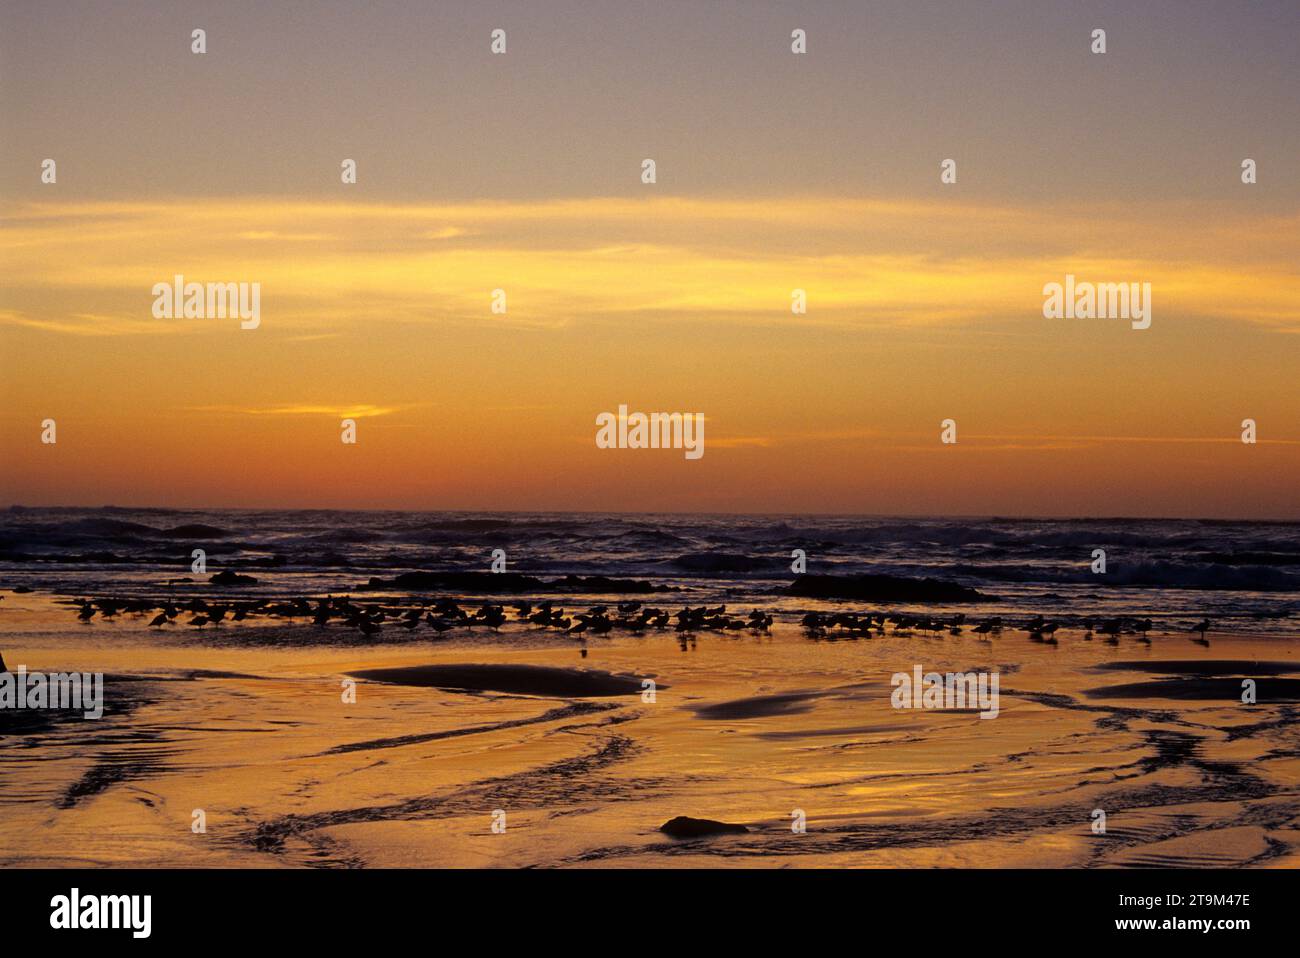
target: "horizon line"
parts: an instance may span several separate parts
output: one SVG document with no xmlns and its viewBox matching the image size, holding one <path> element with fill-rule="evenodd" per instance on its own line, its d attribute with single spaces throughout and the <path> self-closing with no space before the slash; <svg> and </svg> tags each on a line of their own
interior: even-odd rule
<svg viewBox="0 0 1300 958">
<path fill-rule="evenodd" d="M 704 517 L 904 519 L 911 520 L 976 519 L 989 521 L 1178 522 L 1198 522 L 1256 524 L 1300 524 L 1300 515 L 1290 518 L 1272 517 L 1266 518 L 1172 515 L 1066 515 L 990 513 L 948 513 L 944 514 L 841 512 L 735 512 L 672 510 L 619 510 L 408 508 L 281 506 L 127 506 L 110 504 L 92 505 L 31 505 L 12 503 L 0 507 L 3 513 L 43 510 L 106 510 L 148 512 L 314 512 L 505 515 L 640 516 L 697 516 Z"/>
</svg>

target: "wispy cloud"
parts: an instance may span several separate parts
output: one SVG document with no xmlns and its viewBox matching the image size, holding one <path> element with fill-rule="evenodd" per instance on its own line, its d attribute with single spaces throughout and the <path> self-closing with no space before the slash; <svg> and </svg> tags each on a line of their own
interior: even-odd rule
<svg viewBox="0 0 1300 958">
<path fill-rule="evenodd" d="M 157 321 L 131 318 L 115 315 L 88 313 L 64 314 L 46 318 L 35 317 L 24 311 L 9 309 L 0 309 L 0 326 L 9 325 L 54 333 L 85 337 L 110 337 L 148 333 L 193 331 L 175 327 L 170 330 L 161 329 Z"/>
<path fill-rule="evenodd" d="M 947 327 L 989 323 L 1041 323 L 1042 286 L 1069 273 L 1098 281 L 1150 281 L 1161 316 L 1198 315 L 1285 332 L 1300 331 L 1300 216 L 1252 219 L 1167 208 L 1030 208 L 818 198 L 709 200 L 668 197 L 646 200 L 603 198 L 525 203 L 473 203 L 438 206 L 243 200 L 24 206 L 0 218 L 0 275 L 12 308 L 18 295 L 68 311 L 84 311 L 88 298 L 105 292 L 138 297 L 139 318 L 147 321 L 151 285 L 178 272 L 198 281 L 260 281 L 267 326 L 311 334 L 322 322 L 443 324 L 490 322 L 513 329 L 562 330 L 581 318 L 639 316 L 667 322 L 701 318 L 749 325 Z M 53 331 L 97 336 L 62 317 L 24 310 L 23 325 Z M 490 291 L 506 288 L 510 303 L 505 315 L 489 314 Z M 794 288 L 807 290 L 809 314 L 791 314 L 790 295 Z"/>
<path fill-rule="evenodd" d="M 340 405 L 334 404 L 309 404 L 305 403 L 266 407 L 248 407 L 233 405 L 203 405 L 186 407 L 188 411 L 234 415 L 307 417 L 316 416 L 325 416 L 345 418 L 376 418 L 420 407 L 415 404 L 388 406 L 365 404 Z"/>
</svg>

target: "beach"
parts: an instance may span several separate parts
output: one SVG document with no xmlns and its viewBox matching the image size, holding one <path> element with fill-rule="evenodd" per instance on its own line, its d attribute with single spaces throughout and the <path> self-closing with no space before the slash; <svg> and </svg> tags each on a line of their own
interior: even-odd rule
<svg viewBox="0 0 1300 958">
<path fill-rule="evenodd" d="M 1300 740 L 1294 722 L 1300 676 L 1300 636 L 1210 634 L 1208 648 L 1187 632 L 1124 633 L 1115 645 L 1076 629 L 1059 630 L 1052 645 L 1010 625 L 993 637 L 896 629 L 868 638 L 836 638 L 800 627 L 793 600 L 774 604 L 770 630 L 612 633 L 578 639 L 524 622 L 412 634 L 392 628 L 363 640 L 340 622 L 317 628 L 304 621 L 149 629 L 144 613 L 80 622 L 66 597 L 8 590 L 0 604 L 1 648 L 10 669 L 104 672 L 106 714 L 96 721 L 66 715 L 0 736 L 0 862 L 7 866 L 294 867 L 1030 867 L 1295 866 L 1300 838 Z M 976 708 L 893 708 L 891 676 L 914 670 L 997 673 L 1000 697 L 996 718 L 981 718 Z M 745 832 L 676 840 L 658 829 L 677 815 L 744 825 Z M 1244 677 L 1257 682 L 1255 704 L 1240 701 Z"/>
</svg>

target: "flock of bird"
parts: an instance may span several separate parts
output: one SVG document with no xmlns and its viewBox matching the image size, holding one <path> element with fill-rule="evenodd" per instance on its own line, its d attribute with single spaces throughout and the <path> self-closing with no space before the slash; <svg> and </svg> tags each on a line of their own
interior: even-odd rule
<svg viewBox="0 0 1300 958">
<path fill-rule="evenodd" d="M 893 625 L 895 635 L 909 635 L 919 632 L 937 635 L 945 632 L 954 636 L 962 635 L 967 622 L 964 612 L 948 617 L 901 614 L 886 612 L 851 613 L 846 612 L 828 613 L 810 612 L 803 616 L 800 625 L 810 634 L 817 637 L 867 638 L 886 635 L 888 626 Z M 1092 641 L 1095 634 L 1105 635 L 1107 644 L 1118 645 L 1122 635 L 1135 635 L 1140 643 L 1152 645 L 1148 634 L 1154 627 L 1150 618 L 1117 617 L 1100 619 L 1088 618 L 1081 621 L 1085 640 Z M 1053 645 L 1060 644 L 1055 634 L 1062 628 L 1060 623 L 1046 620 L 1041 614 L 1016 626 L 1008 626 L 1001 617 L 987 618 L 971 626 L 971 632 L 988 641 L 1008 628 L 1026 632 L 1032 640 Z M 1189 630 L 1200 635 L 1194 641 L 1207 647 L 1211 622 L 1204 618 Z"/>
<path fill-rule="evenodd" d="M 97 615 L 107 620 L 122 614 L 146 615 L 156 611 L 148 626 L 184 625 L 199 628 L 261 615 L 291 620 L 306 618 L 319 628 L 337 622 L 371 636 L 389 627 L 412 631 L 424 627 L 440 634 L 456 628 L 485 627 L 496 631 L 509 622 L 531 625 L 577 637 L 606 634 L 617 629 L 637 633 L 650 629 L 690 633 L 701 631 L 767 633 L 775 622 L 772 614 L 757 609 L 743 615 L 729 613 L 726 605 L 685 607 L 675 613 L 630 601 L 610 606 L 596 605 L 583 612 L 569 613 L 552 600 L 505 605 L 483 602 L 471 613 L 449 597 L 403 604 L 382 601 L 356 602 L 350 596 L 318 598 L 264 599 L 222 602 L 194 598 L 179 602 L 142 599 L 81 599 L 78 617 L 87 622 Z M 895 636 L 918 633 L 961 635 L 967 626 L 966 614 L 939 616 L 878 612 L 808 612 L 799 623 L 811 637 L 855 639 L 886 635 L 891 625 Z M 969 626 L 972 633 L 987 641 L 1009 629 L 1027 632 L 1032 640 L 1055 645 L 1062 624 L 1037 616 L 1013 626 L 1000 617 L 986 618 Z M 1085 641 L 1099 634 L 1111 645 L 1118 645 L 1122 635 L 1132 635 L 1148 646 L 1153 625 L 1149 618 L 1082 619 Z M 1199 644 L 1208 646 L 1209 619 L 1192 626 Z"/>
<path fill-rule="evenodd" d="M 260 599 L 247 601 L 211 602 L 202 598 L 160 603 L 146 599 L 81 599 L 78 618 L 88 622 L 97 615 L 108 620 L 124 613 L 142 615 L 157 611 L 148 626 L 160 628 L 172 624 L 201 628 L 260 615 L 287 619 L 310 618 L 314 626 L 322 627 L 336 621 L 371 636 L 387 626 L 413 630 L 424 625 L 440 634 L 457 627 L 483 626 L 495 630 L 512 620 L 576 636 L 605 634 L 619 628 L 633 632 L 673 627 L 677 632 L 740 630 L 766 632 L 775 621 L 771 614 L 756 610 L 743 617 L 728 615 L 725 607 L 685 607 L 675 614 L 635 602 L 618 603 L 611 612 L 609 605 L 594 605 L 585 612 L 568 613 L 551 599 L 535 603 L 521 602 L 511 605 L 513 619 L 506 613 L 507 606 L 485 602 L 471 613 L 449 598 L 419 601 L 411 606 L 379 602 L 357 603 L 350 597 L 329 597 L 312 600 L 301 597 L 285 600 Z"/>
</svg>

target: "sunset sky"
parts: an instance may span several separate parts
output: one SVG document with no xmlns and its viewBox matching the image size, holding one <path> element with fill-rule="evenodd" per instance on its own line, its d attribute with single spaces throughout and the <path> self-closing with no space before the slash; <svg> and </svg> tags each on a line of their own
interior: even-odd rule
<svg viewBox="0 0 1300 958">
<path fill-rule="evenodd" d="M 1300 5 L 1284 3 L 926 3 L 659 3 L 291 4 L 7 4 L 0 14 L 0 504 L 813 512 L 1300 518 Z M 1045 320 L 1042 287 L 1069 274 L 1095 282 L 1150 282 L 1154 306 L 1150 330 L 1119 320 Z M 597 449 L 594 417 L 618 408 L 704 413 L 706 454 Z M 190 280 L 261 283 L 261 327 L 248 331 L 232 319 L 154 319 L 152 287 L 180 273 Z M 358 420 L 358 444 L 340 443 L 342 417 Z M 489 32 L 505 28 L 509 52 L 491 56 Z M 958 444 L 939 444 L 942 419 L 957 420 Z M 1259 444 L 1240 443 L 1242 419 L 1258 421 Z M 1088 51 L 1093 27 L 1107 29 L 1107 54 Z M 808 31 L 808 54 L 789 52 L 794 27 Z M 344 157 L 358 161 L 357 185 L 339 182 Z M 940 184 L 939 163 L 956 159 L 958 183 Z M 1241 184 L 1244 157 L 1258 161 L 1259 183 Z M 807 290 L 808 314 L 790 313 L 793 288 Z M 58 421 L 57 445 L 39 442 L 44 418 Z M 508 314 L 490 313 L 492 289 L 507 291 Z M 207 30 L 207 54 L 189 52 L 193 28 Z M 640 183 L 644 157 L 657 160 L 658 183 Z M 40 183 L 44 158 L 57 160 L 57 184 Z"/>
</svg>

